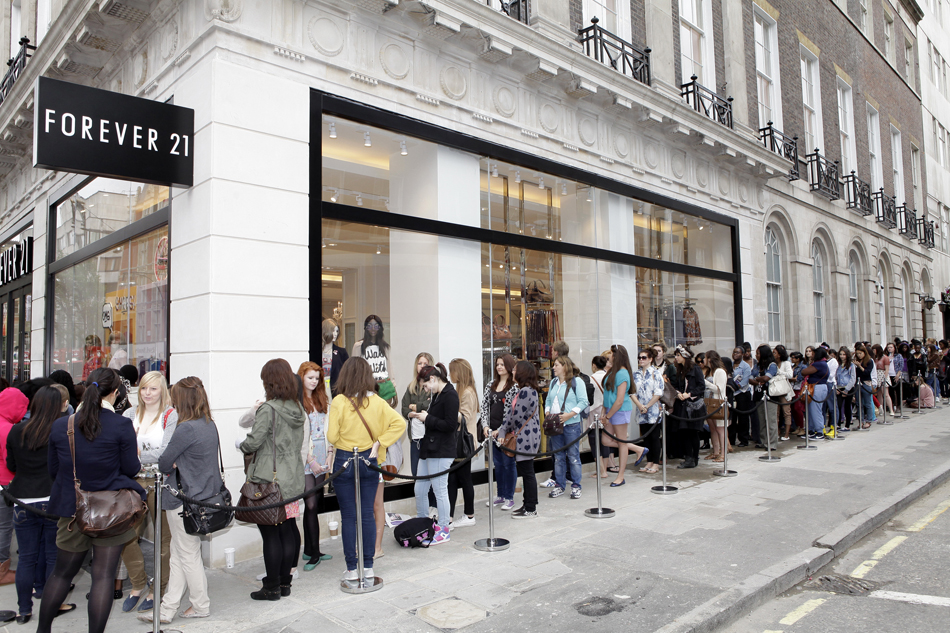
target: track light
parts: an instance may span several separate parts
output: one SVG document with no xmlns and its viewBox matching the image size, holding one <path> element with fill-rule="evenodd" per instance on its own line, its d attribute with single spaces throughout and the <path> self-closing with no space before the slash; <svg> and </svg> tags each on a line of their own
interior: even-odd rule
<svg viewBox="0 0 950 633">
<path fill-rule="evenodd" d="M 540 175 L 539 180 L 538 188 L 543 190 L 545 188 L 544 185 L 544 180 L 542 175 L 541 177 Z"/>
<path fill-rule="evenodd" d="M 329 121 L 329 138 L 333 139 L 337 139 L 337 134 L 335 126 L 335 122 L 331 121 L 330 123 Z"/>
<path fill-rule="evenodd" d="M 561 195 L 564 196 L 568 195 L 566 183 L 562 183 L 562 186 Z"/>
<path fill-rule="evenodd" d="M 356 194 L 356 200 L 357 206 L 362 206 L 363 204 L 362 198 L 360 194 Z"/>
<path fill-rule="evenodd" d="M 520 170 L 516 170 L 515 179 L 515 183 L 521 183 L 521 181 Z"/>
<path fill-rule="evenodd" d="M 592 202 L 592 187 L 588 187 L 586 201 L 588 202 Z"/>
<path fill-rule="evenodd" d="M 379 255 L 381 254 L 381 249 L 379 245 L 377 245 L 377 247 L 376 254 Z"/>
<path fill-rule="evenodd" d="M 338 190 L 333 190 L 333 192 L 330 198 L 331 202 L 332 202 L 336 203 L 338 199 Z"/>
<path fill-rule="evenodd" d="M 492 169 L 492 176 L 497 178 L 499 176 L 498 171 L 497 164 L 495 164 Z"/>
<path fill-rule="evenodd" d="M 408 155 L 407 145 L 405 140 L 404 140 L 400 142 L 400 153 L 403 157 L 404 156 Z"/>
<path fill-rule="evenodd" d="M 327 245 L 326 238 L 323 238 L 322 241 L 322 245 L 321 243 L 322 248 L 326 248 Z"/>
<path fill-rule="evenodd" d="M 367 147 L 371 147 L 372 145 L 370 134 L 368 131 L 364 133 L 364 146 Z"/>
</svg>

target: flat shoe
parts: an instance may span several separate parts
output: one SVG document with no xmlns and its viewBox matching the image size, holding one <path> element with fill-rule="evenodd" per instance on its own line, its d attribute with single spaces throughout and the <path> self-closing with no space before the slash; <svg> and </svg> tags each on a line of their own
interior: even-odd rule
<svg viewBox="0 0 950 633">
<path fill-rule="evenodd" d="M 625 480 L 623 480 L 619 483 L 615 482 L 610 483 L 610 487 L 619 487 L 624 485 L 625 484 Z"/>
<path fill-rule="evenodd" d="M 29 622 L 33 614 L 22 614 L 16 616 L 16 620 L 17 624 L 25 624 Z"/>
<path fill-rule="evenodd" d="M 205 618 L 209 617 L 210 613 L 199 613 L 193 610 L 189 613 L 185 611 L 179 613 L 179 617 L 192 619 L 201 618 Z"/>
<path fill-rule="evenodd" d="M 305 572 L 312 571 L 321 562 L 319 558 L 308 561 L 303 568 Z"/>
<path fill-rule="evenodd" d="M 649 453 L 649 449 L 648 448 L 644 448 L 639 457 L 634 463 L 634 467 L 638 466 Z"/>
<path fill-rule="evenodd" d="M 147 598 L 141 602 L 137 611 L 141 612 L 152 611 L 154 604 L 152 599 Z"/>
<path fill-rule="evenodd" d="M 619 467 L 615 466 L 613 467 L 609 467 L 605 470 L 610 473 L 619 473 Z"/>
<path fill-rule="evenodd" d="M 76 604 L 70 603 L 61 606 L 54 616 L 54 618 L 70 612 L 76 609 Z"/>
<path fill-rule="evenodd" d="M 334 556 L 326 554 L 321 554 L 318 558 L 322 561 L 331 560 Z M 384 554 L 380 553 L 378 557 L 380 557 Z"/>
<path fill-rule="evenodd" d="M 142 594 L 135 596 L 131 594 L 124 600 L 122 607 L 122 612 L 129 612 L 133 610 L 142 598 Z"/>
</svg>

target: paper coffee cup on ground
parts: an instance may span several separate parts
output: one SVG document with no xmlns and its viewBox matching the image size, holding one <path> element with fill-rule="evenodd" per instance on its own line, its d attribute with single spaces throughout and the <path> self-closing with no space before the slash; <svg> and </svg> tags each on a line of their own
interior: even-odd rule
<svg viewBox="0 0 950 633">
<path fill-rule="evenodd" d="M 224 552 L 226 560 L 226 567 L 230 569 L 234 567 L 235 563 L 235 548 L 225 548 Z"/>
<path fill-rule="evenodd" d="M 331 537 L 331 539 L 337 539 L 339 534 L 339 522 L 335 521 L 329 521 L 328 525 Z"/>
</svg>

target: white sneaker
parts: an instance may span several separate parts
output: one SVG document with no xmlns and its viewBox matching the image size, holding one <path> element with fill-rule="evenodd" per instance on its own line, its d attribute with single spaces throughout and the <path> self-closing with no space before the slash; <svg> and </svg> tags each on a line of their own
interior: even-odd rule
<svg viewBox="0 0 950 633">
<path fill-rule="evenodd" d="M 343 574 L 343 580 L 352 583 L 356 583 L 359 579 L 358 569 L 354 569 L 352 570 L 348 570 Z"/>
<path fill-rule="evenodd" d="M 364 568 L 364 578 L 367 579 L 375 578 L 375 574 L 374 573 L 373 568 Z"/>
<path fill-rule="evenodd" d="M 506 500 L 500 507 L 501 510 L 505 511 L 509 511 L 514 509 L 514 501 L 512 500 Z"/>
<path fill-rule="evenodd" d="M 459 519 L 454 520 L 450 526 L 450 529 L 454 529 L 460 527 L 464 527 L 476 525 L 476 521 L 474 517 L 469 517 L 463 514 Z"/>
<path fill-rule="evenodd" d="M 550 478 L 539 485 L 541 486 L 539 487 L 552 488 L 557 487 L 557 483 L 552 479 L 554 478 Z"/>
</svg>

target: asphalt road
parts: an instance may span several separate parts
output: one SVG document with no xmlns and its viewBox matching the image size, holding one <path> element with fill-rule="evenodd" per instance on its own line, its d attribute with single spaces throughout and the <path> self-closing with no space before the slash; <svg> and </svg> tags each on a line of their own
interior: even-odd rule
<svg viewBox="0 0 950 633">
<path fill-rule="evenodd" d="M 762 606 L 749 615 L 723 630 L 732 633 L 818 633 L 859 632 L 888 633 L 933 633 L 950 631 L 950 487 L 949 483 L 939 487 L 864 539 L 814 577 Z"/>
</svg>

